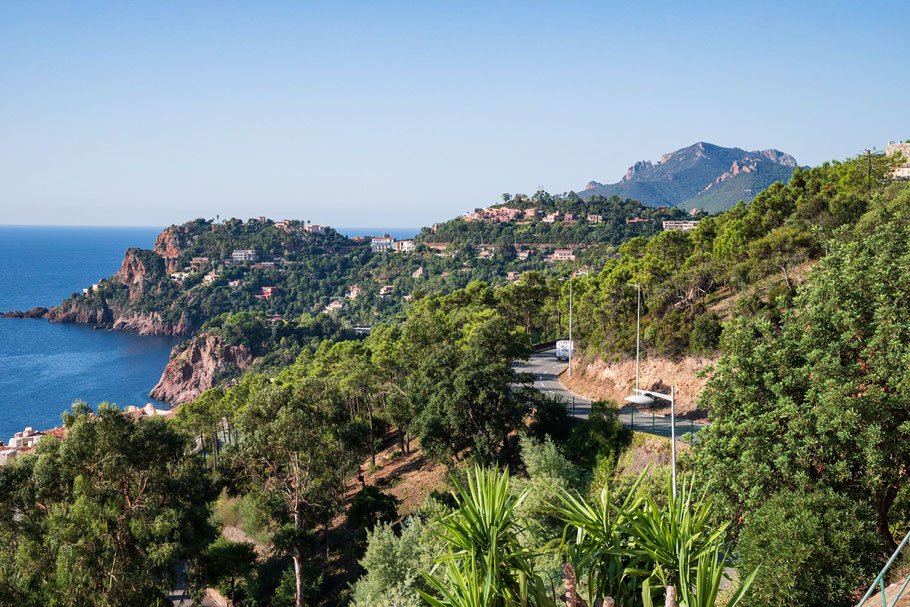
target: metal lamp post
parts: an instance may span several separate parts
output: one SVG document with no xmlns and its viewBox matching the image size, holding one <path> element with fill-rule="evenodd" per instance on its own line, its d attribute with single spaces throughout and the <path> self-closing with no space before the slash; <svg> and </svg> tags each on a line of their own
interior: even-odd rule
<svg viewBox="0 0 910 607">
<path fill-rule="evenodd" d="M 557 280 L 562 281 L 568 280 L 570 284 L 570 298 L 569 321 L 569 340 L 571 344 L 571 348 L 569 353 L 568 378 L 572 379 L 572 359 L 574 352 L 574 342 L 572 336 L 572 323 L 573 316 L 572 312 L 573 304 L 573 289 L 572 280 L 575 274 L 573 273 L 568 277 L 562 277 Z M 588 272 L 582 272 L 577 275 L 586 275 Z"/>
<path fill-rule="evenodd" d="M 631 403 L 644 405 L 653 403 L 655 398 L 665 400 L 670 402 L 671 412 L 671 449 L 673 497 L 677 495 L 676 453 L 675 410 L 675 387 L 671 385 L 671 390 L 670 394 L 666 394 L 650 391 L 638 389 L 634 389 L 635 394 L 626 397 L 625 400 Z"/>
<path fill-rule="evenodd" d="M 637 324 L 636 347 L 636 370 L 635 389 L 639 389 L 639 370 L 640 348 L 640 322 L 641 300 L 641 285 L 634 283 L 627 283 L 628 285 L 637 288 Z"/>
<path fill-rule="evenodd" d="M 641 301 L 641 285 L 636 283 L 627 283 L 637 289 L 637 324 L 636 347 L 636 373 L 634 393 L 624 399 L 633 404 L 633 412 L 635 404 L 646 405 L 652 404 L 655 398 L 669 401 L 671 409 L 671 444 L 672 476 L 673 496 L 677 495 L 676 455 L 675 410 L 675 387 L 671 386 L 670 395 L 639 389 L 640 347 L 640 323 Z"/>
</svg>

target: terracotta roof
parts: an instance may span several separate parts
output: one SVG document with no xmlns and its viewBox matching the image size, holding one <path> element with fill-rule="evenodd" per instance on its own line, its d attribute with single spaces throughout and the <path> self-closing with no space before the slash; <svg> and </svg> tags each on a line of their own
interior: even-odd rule
<svg viewBox="0 0 910 607">
<path fill-rule="evenodd" d="M 52 436 L 60 440 L 64 440 L 66 437 L 66 427 L 57 427 L 50 430 L 46 430 L 41 432 L 42 435 L 47 436 Z"/>
</svg>

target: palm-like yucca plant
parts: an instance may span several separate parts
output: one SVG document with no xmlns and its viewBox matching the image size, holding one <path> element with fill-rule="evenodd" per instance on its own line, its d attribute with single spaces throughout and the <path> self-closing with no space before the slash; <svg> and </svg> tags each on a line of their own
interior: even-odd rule
<svg viewBox="0 0 910 607">
<path fill-rule="evenodd" d="M 712 527 L 712 500 L 705 495 L 695 496 L 692 478 L 684 479 L 679 495 L 674 495 L 671 482 L 667 488 L 667 507 L 661 508 L 650 494 L 640 489 L 647 472 L 647 468 L 640 476 L 623 502 L 612 502 L 608 486 L 604 488 L 595 504 L 565 491 L 554 491 L 556 498 L 547 511 L 567 523 L 563 538 L 568 560 L 582 575 L 587 587 L 588 601 L 591 605 L 596 598 L 610 596 L 622 607 L 652 606 L 654 597 L 666 593 L 665 606 L 713 607 L 718 595 L 726 558 L 721 555 L 721 539 L 727 526 Z M 736 605 L 754 578 L 754 572 L 743 583 L 728 603 L 728 607 Z"/>
<path fill-rule="evenodd" d="M 452 595 L 442 593 L 442 599 L 432 599 L 434 607 L 461 607 L 465 605 L 488 605 L 492 607 L 551 607 L 556 604 L 547 596 L 541 577 L 534 572 L 532 561 L 534 555 L 521 545 L 518 537 L 527 532 L 514 510 L 527 496 L 526 491 L 515 497 L 510 490 L 508 470 L 500 471 L 475 467 L 473 472 L 467 471 L 467 488 L 455 481 L 455 496 L 459 507 L 441 520 L 443 538 L 450 547 L 450 554 L 442 560 L 446 562 L 446 577 L 443 581 L 427 574 L 428 581 L 439 591 L 444 585 Z"/>
<path fill-rule="evenodd" d="M 494 603 L 493 583 L 491 578 L 492 572 L 489 567 L 480 568 L 488 570 L 486 576 L 482 578 L 476 563 L 472 559 L 467 568 L 463 569 L 453 562 L 447 562 L 444 579 L 438 579 L 429 575 L 424 574 L 430 584 L 435 588 L 441 598 L 434 597 L 420 590 L 417 592 L 433 607 L 491 607 Z"/>
<path fill-rule="evenodd" d="M 714 551 L 728 524 L 715 528 L 711 527 L 712 511 L 712 500 L 703 494 L 699 499 L 694 497 L 693 480 L 690 476 L 682 482 L 678 496 L 674 494 L 672 484 L 668 483 L 667 507 L 661 509 L 650 494 L 644 494 L 642 506 L 629 519 L 629 529 L 634 539 L 634 548 L 645 556 L 652 563 L 654 576 L 665 586 L 674 588 L 669 592 L 674 594 L 680 584 L 681 570 L 695 564 L 702 555 Z"/>
<path fill-rule="evenodd" d="M 567 560 L 581 576 L 585 583 L 588 604 L 593 604 L 598 597 L 613 597 L 618 605 L 634 606 L 641 603 L 641 580 L 651 574 L 640 554 L 630 549 L 629 518 L 639 508 L 644 499 L 638 490 L 644 474 L 635 483 L 625 499 L 620 503 L 614 503 L 608 486 L 604 487 L 593 504 L 578 495 L 564 490 L 553 490 L 556 500 L 549 503 L 546 511 L 566 523 L 563 538 Z"/>
<path fill-rule="evenodd" d="M 688 562 L 681 563 L 680 572 L 680 595 L 679 606 L 684 607 L 715 607 L 722 579 L 726 577 L 725 571 L 726 555 L 722 555 L 719 544 L 715 544 L 713 551 L 704 552 L 698 557 L 697 564 L 693 569 Z M 751 573 L 740 585 L 727 602 L 725 607 L 735 607 L 742 599 L 743 595 L 755 578 L 757 570 Z"/>
<path fill-rule="evenodd" d="M 645 494 L 641 508 L 629 518 L 629 530 L 633 538 L 633 549 L 647 558 L 653 574 L 643 585 L 642 597 L 646 607 L 650 607 L 652 595 L 661 585 L 665 587 L 665 606 L 670 607 L 702 607 L 713 606 L 718 594 L 721 579 L 726 576 L 724 571 L 726 555 L 721 555 L 720 545 L 728 523 L 716 528 L 712 526 L 713 511 L 712 506 L 713 500 L 704 493 L 696 497 L 694 490 L 694 477 L 684 478 L 678 495 L 674 494 L 672 482 L 667 483 L 667 507 L 661 509 L 650 494 Z M 728 603 L 728 607 L 736 605 L 754 578 L 754 572 L 743 583 Z"/>
</svg>

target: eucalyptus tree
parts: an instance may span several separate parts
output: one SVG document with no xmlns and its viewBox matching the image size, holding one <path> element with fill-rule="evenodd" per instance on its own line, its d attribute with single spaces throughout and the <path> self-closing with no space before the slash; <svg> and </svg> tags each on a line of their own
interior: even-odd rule
<svg viewBox="0 0 910 607">
<path fill-rule="evenodd" d="M 344 406 L 340 392 L 324 380 L 305 378 L 293 385 L 267 387 L 253 394 L 245 407 L 239 412 L 237 422 L 241 438 L 231 453 L 235 460 L 237 470 L 263 505 L 271 506 L 270 514 L 276 527 L 272 543 L 291 556 L 294 563 L 296 606 L 304 606 L 304 583 L 307 540 L 318 525 L 327 521 L 339 510 L 342 488 L 335 465 L 344 455 L 338 435 L 339 418 Z"/>
</svg>

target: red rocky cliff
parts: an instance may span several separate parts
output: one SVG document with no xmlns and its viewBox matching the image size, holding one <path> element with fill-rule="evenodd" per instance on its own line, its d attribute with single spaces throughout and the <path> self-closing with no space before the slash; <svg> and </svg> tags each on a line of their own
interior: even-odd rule
<svg viewBox="0 0 910 607">
<path fill-rule="evenodd" d="M 176 271 L 178 264 L 179 258 L 182 252 L 181 245 L 181 240 L 176 228 L 173 226 L 164 230 L 156 239 L 154 247 L 154 251 L 164 259 L 168 272 Z"/>
<path fill-rule="evenodd" d="M 216 381 L 219 375 L 249 367 L 253 361 L 252 353 L 245 345 L 233 346 L 227 344 L 219 337 L 208 335 L 201 335 L 192 339 L 184 346 L 176 347 L 158 383 L 150 393 L 151 397 L 176 405 L 192 401 L 203 392 L 216 386 Z"/>
</svg>

